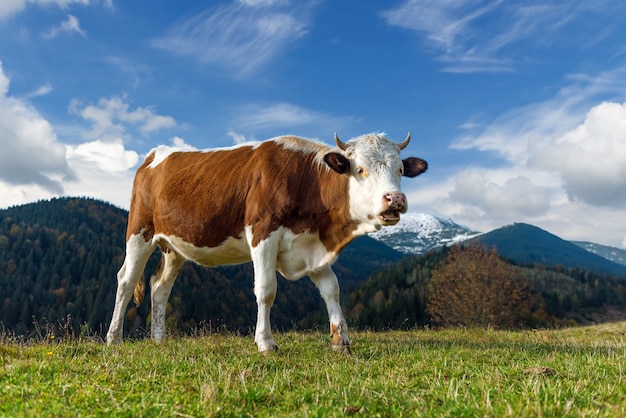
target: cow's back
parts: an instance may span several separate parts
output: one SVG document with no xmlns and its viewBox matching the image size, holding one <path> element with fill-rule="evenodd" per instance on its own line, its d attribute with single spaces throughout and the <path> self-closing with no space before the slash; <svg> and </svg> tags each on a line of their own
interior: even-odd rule
<svg viewBox="0 0 626 418">
<path fill-rule="evenodd" d="M 285 137 L 276 140 L 224 150 L 188 152 L 173 152 L 163 158 L 156 152 L 150 153 L 136 174 L 129 218 L 128 236 L 144 231 L 144 238 L 151 239 L 154 235 L 175 236 L 197 247 L 217 247 L 229 238 L 240 238 L 247 224 L 253 228 L 254 245 L 282 226 L 290 229 L 295 233 L 318 233 L 332 242 L 328 246 L 336 246 L 333 232 L 327 228 L 336 228 L 337 224 L 350 224 L 348 208 L 346 204 L 347 182 L 323 164 L 321 155 L 332 149 L 326 146 L 297 138 Z"/>
</svg>

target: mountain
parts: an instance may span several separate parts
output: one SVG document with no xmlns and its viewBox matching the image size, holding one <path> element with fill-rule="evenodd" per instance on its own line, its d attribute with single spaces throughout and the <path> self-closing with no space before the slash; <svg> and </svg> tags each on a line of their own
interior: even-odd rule
<svg viewBox="0 0 626 418">
<path fill-rule="evenodd" d="M 102 333 L 108 324 L 114 303 L 117 271 L 123 262 L 127 211 L 98 200 L 78 198 L 60 198 L 0 210 L 0 330 L 8 329 L 20 336 L 33 332 L 33 318 L 52 325 L 69 319 L 74 330 Z M 212 268 L 186 263 L 174 285 L 168 306 L 168 324 L 175 324 L 177 329 L 190 332 L 204 324 L 247 332 L 254 327 L 256 319 L 256 302 L 253 293 L 252 267 L 250 263 Z M 289 329 L 300 325 L 306 317 L 308 326 L 326 326 L 325 308 L 318 291 L 309 279 L 292 282 L 279 278 L 277 297 L 272 313 L 272 325 L 280 329 Z M 343 291 L 348 291 L 380 269 L 405 256 L 368 236 L 355 239 L 340 255 L 334 267 Z M 140 335 L 146 324 L 149 313 L 149 290 L 146 291 L 146 302 L 137 308 L 130 304 L 125 329 L 127 334 Z M 158 249 L 149 261 L 144 274 L 148 282 L 159 261 Z"/>
<path fill-rule="evenodd" d="M 622 265 L 626 265 L 626 250 L 619 249 L 614 247 L 606 246 L 589 242 L 583 241 L 571 241 L 572 243 L 581 247 L 590 252 L 598 255 L 609 260 Z"/>
<path fill-rule="evenodd" d="M 537 227 L 523 223 L 515 223 L 479 236 L 472 240 L 483 243 L 490 247 L 495 247 L 500 255 L 521 264 L 538 264 L 546 266 L 553 266 L 560 265 L 566 267 L 575 267 L 592 272 L 611 274 L 626 278 L 626 266 L 611 261 L 601 256 L 588 251 L 583 248 Z"/>
<path fill-rule="evenodd" d="M 466 240 L 481 234 L 471 229 L 460 225 L 449 219 L 421 213 L 407 213 L 402 216 L 400 221 L 396 226 L 385 227 L 369 236 L 405 254 L 422 254 L 427 252 L 432 249 Z"/>
</svg>

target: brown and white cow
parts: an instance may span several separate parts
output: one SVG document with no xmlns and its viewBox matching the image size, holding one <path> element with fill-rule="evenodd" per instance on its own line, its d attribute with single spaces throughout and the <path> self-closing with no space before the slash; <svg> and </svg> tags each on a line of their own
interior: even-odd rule
<svg viewBox="0 0 626 418">
<path fill-rule="evenodd" d="M 152 318 L 151 335 L 156 342 L 164 342 L 166 304 L 174 282 L 186 259 L 207 266 L 242 263 L 252 260 L 254 269 L 254 291 L 258 306 L 255 340 L 260 352 L 278 350 L 271 332 L 270 314 L 277 288 L 277 271 L 291 281 L 308 275 L 318 288 L 328 310 L 333 350 L 349 351 L 350 343 L 345 319 L 340 306 L 338 281 L 331 267 L 341 250 L 357 236 L 397 223 L 401 213 L 407 212 L 407 201 L 400 188 L 400 176 L 415 177 L 426 170 L 428 164 L 420 158 L 400 159 L 400 152 L 410 142 L 410 132 L 404 142 L 396 144 L 381 134 L 367 134 L 344 143 L 334 136 L 339 149 L 293 136 L 278 137 L 261 143 L 245 144 L 232 148 L 190 152 L 162 146 L 150 152 L 135 176 L 126 237 L 126 258 L 117 276 L 118 284 L 115 307 L 107 337 L 108 344 L 121 341 L 124 314 L 134 289 L 136 304 L 142 301 L 144 284 L 141 279 L 148 258 L 158 245 L 162 251 L 162 259 L 151 281 Z"/>
</svg>

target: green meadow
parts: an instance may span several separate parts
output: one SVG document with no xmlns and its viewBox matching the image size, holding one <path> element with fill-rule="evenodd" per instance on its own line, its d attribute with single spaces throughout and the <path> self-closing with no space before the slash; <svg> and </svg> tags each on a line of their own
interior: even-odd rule
<svg viewBox="0 0 626 418">
<path fill-rule="evenodd" d="M 176 337 L 159 347 L 149 340 L 126 341 L 117 346 L 107 346 L 96 338 L 62 340 L 48 336 L 26 344 L 6 335 L 0 337 L 0 416 L 125 416 L 145 417 L 280 416 L 438 416 L 458 417 L 463 416 L 550 416 L 626 417 L 626 322 L 594 326 L 556 330 L 514 331 L 467 329 L 370 332 L 352 332 L 352 354 L 338 354 L 331 351 L 329 337 L 323 332 L 290 332 L 275 334 L 280 351 L 266 358 L 258 353 L 251 337 L 231 334 L 215 334 L 192 337 Z"/>
</svg>

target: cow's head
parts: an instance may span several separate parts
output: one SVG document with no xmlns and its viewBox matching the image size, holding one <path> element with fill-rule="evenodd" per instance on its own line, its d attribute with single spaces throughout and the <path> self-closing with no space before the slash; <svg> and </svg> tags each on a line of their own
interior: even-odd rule
<svg viewBox="0 0 626 418">
<path fill-rule="evenodd" d="M 335 141 L 337 145 L 343 152 L 331 152 L 324 157 L 324 161 L 337 173 L 349 176 L 350 211 L 353 218 L 371 225 L 376 229 L 389 225 L 393 225 L 399 222 L 401 213 L 405 213 L 408 208 L 406 196 L 401 192 L 400 183 L 401 176 L 414 177 L 427 170 L 427 162 L 419 158 L 411 157 L 401 160 L 400 153 L 410 142 L 410 132 L 402 143 L 398 144 L 388 139 L 382 134 L 376 134 L 372 133 L 355 138 L 344 144 L 335 133 Z"/>
</svg>

